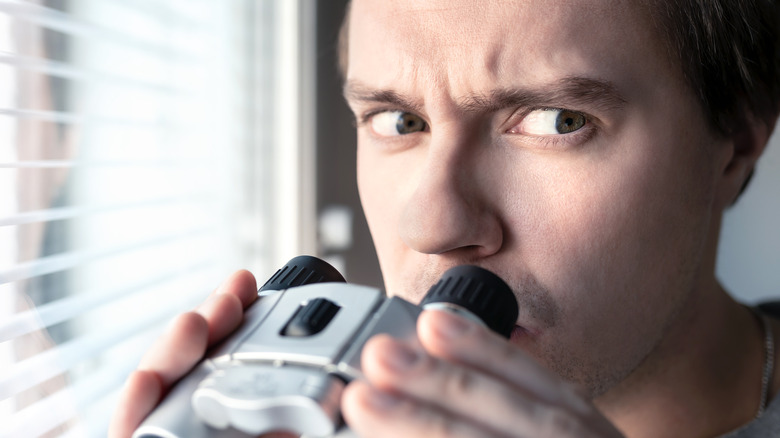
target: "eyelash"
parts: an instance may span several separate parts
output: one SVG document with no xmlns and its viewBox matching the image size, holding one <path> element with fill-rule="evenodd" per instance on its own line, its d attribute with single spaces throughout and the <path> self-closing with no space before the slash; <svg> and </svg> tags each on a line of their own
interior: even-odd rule
<svg viewBox="0 0 780 438">
<path fill-rule="evenodd" d="M 382 108 L 380 109 L 376 109 L 370 110 L 362 114 L 354 120 L 357 127 L 363 126 L 369 123 L 373 117 L 379 114 L 387 112 L 407 112 L 413 114 L 413 112 L 397 108 Z"/>
</svg>

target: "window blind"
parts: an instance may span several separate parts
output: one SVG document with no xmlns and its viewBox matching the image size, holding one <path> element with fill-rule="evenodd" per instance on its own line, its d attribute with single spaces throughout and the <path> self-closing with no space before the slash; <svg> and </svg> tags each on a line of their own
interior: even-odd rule
<svg viewBox="0 0 780 438">
<path fill-rule="evenodd" d="M 306 91 L 302 48 L 313 6 L 304 1 L 116 0 L 0 1 L 0 370 L 0 437 L 104 437 L 119 389 L 151 342 L 174 315 L 197 305 L 232 270 L 245 267 L 264 275 L 293 254 L 311 251 L 300 230 L 315 228 L 308 222 L 312 175 L 300 176 L 313 160 L 301 123 L 310 119 Z"/>
</svg>

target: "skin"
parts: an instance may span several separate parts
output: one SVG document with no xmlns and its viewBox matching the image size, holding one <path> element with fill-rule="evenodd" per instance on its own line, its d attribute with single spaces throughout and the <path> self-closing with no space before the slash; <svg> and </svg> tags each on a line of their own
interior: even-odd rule
<svg viewBox="0 0 780 438">
<path fill-rule="evenodd" d="M 496 271 L 512 287 L 520 305 L 518 324 L 510 343 L 460 318 L 438 312 L 424 312 L 417 326 L 421 345 L 409 345 L 382 335 L 370 340 L 362 354 L 366 379 L 349 384 L 341 405 L 348 424 L 358 435 L 375 437 L 504 436 L 606 437 L 717 436 L 752 420 L 758 407 L 763 335 L 752 313 L 729 298 L 714 277 L 714 264 L 722 212 L 735 198 L 770 136 L 773 124 L 750 119 L 731 137 L 720 136 L 705 120 L 701 107 L 675 64 L 671 62 L 644 9 L 624 2 L 599 0 L 536 0 L 495 2 L 357 0 L 352 4 L 345 95 L 358 121 L 358 186 L 388 291 L 416 302 L 448 267 L 468 262 Z M 247 273 L 238 273 L 206 307 L 181 317 L 130 379 L 112 424 L 111 437 L 126 437 L 159 400 L 160 395 L 202 355 L 205 348 L 236 327 L 255 290 Z M 555 134 L 549 108 L 570 110 L 569 116 L 585 124 L 571 133 Z M 413 122 L 409 132 L 399 136 L 395 123 L 402 115 Z M 166 354 L 175 346 L 182 351 L 177 359 Z"/>
</svg>

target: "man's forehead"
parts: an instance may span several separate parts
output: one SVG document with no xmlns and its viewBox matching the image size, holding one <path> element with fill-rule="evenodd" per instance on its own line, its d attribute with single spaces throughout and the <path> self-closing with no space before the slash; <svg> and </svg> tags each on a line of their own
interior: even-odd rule
<svg viewBox="0 0 780 438">
<path fill-rule="evenodd" d="M 435 1 L 402 0 L 395 2 L 356 0 L 351 9 L 348 76 L 379 88 L 400 89 L 415 83 L 427 86 L 438 84 L 464 95 L 489 89 L 517 86 L 517 80 L 534 85 L 553 82 L 569 76 L 604 78 L 611 83 L 618 74 L 613 70 L 623 68 L 616 55 L 648 57 L 661 52 L 647 49 L 653 42 L 644 42 L 635 33 L 641 14 L 626 7 L 627 2 L 604 0 L 530 0 L 474 2 L 469 0 Z M 620 14 L 621 20 L 609 19 Z"/>
<path fill-rule="evenodd" d="M 548 22 L 553 26 L 561 22 L 562 17 L 580 18 L 587 16 L 606 21 L 625 18 L 647 2 L 643 0 L 637 0 L 630 2 L 623 0 L 429 0 L 396 0 L 389 2 L 382 0 L 354 0 L 352 5 L 353 15 L 359 16 L 361 21 L 369 17 L 379 18 L 393 29 L 412 29 L 433 30 L 440 28 L 448 29 L 467 37 L 471 37 L 477 33 L 497 28 L 512 28 L 522 23 L 528 24 L 530 18 L 538 27 Z"/>
</svg>

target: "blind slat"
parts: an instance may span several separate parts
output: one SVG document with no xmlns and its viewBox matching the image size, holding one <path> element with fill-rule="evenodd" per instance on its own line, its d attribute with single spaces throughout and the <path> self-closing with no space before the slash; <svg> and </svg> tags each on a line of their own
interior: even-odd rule
<svg viewBox="0 0 780 438">
<path fill-rule="evenodd" d="M 78 162 L 71 160 L 41 160 L 37 161 L 4 162 L 0 162 L 0 168 L 68 168 L 76 166 Z"/>
<path fill-rule="evenodd" d="M 156 168 L 179 169 L 183 168 L 196 169 L 208 169 L 210 165 L 206 162 L 191 160 L 135 160 L 95 161 L 71 160 L 25 160 L 27 161 L 0 162 L 0 168 L 10 168 L 14 169 L 19 168 L 26 169 L 49 168 L 67 168 L 86 167 L 90 168 L 111 167 L 137 167 Z"/>
<path fill-rule="evenodd" d="M 93 310 L 100 306 L 121 298 L 129 298 L 147 288 L 157 285 L 163 285 L 184 275 L 202 271 L 213 265 L 215 260 L 210 258 L 201 260 L 178 269 L 171 271 L 131 284 L 99 291 L 89 292 L 50 302 L 33 309 L 16 314 L 4 321 L 0 322 L 0 343 L 53 325 L 73 318 L 83 313 L 85 309 Z"/>
<path fill-rule="evenodd" d="M 23 118 L 34 119 L 65 124 L 84 124 L 88 122 L 91 126 L 108 125 L 113 125 L 148 128 L 156 128 L 162 130 L 175 130 L 179 129 L 183 131 L 192 127 L 180 122 L 175 123 L 168 120 L 158 119 L 122 118 L 80 114 L 58 111 L 51 111 L 24 109 L 4 108 L 0 108 L 0 114 L 17 118 Z"/>
<path fill-rule="evenodd" d="M 97 72 L 81 68 L 77 68 L 65 63 L 27 56 L 5 53 L 0 50 L 0 63 L 23 69 L 41 72 L 50 76 L 92 83 L 103 82 L 134 89 L 141 89 L 154 92 L 160 95 L 174 96 L 185 99 L 191 90 L 179 87 L 170 84 L 158 83 L 130 76 L 121 76 L 104 72 Z"/>
<path fill-rule="evenodd" d="M 84 122 L 85 116 L 64 112 L 52 111 L 34 110 L 22 109 L 0 108 L 0 115 L 6 115 L 18 118 L 30 118 L 53 122 L 68 124 L 80 124 Z"/>
<path fill-rule="evenodd" d="M 217 200 L 207 196 L 188 196 L 184 195 L 179 197 L 169 197 L 139 202 L 135 202 L 121 203 L 112 205 L 94 206 L 76 206 L 62 207 L 18 213 L 4 217 L 0 217 L 0 227 L 20 225 L 38 222 L 44 222 L 67 219 L 71 219 L 88 215 L 115 211 L 139 209 L 168 205 L 203 204 Z"/>
<path fill-rule="evenodd" d="M 198 229 L 146 240 L 127 245 L 105 249 L 70 252 L 64 254 L 44 257 L 18 264 L 0 272 L 0 284 L 27 279 L 65 270 L 84 264 L 97 259 L 106 258 L 129 252 L 160 245 L 180 240 L 190 239 L 198 235 L 208 234 L 209 229 Z"/>
</svg>

